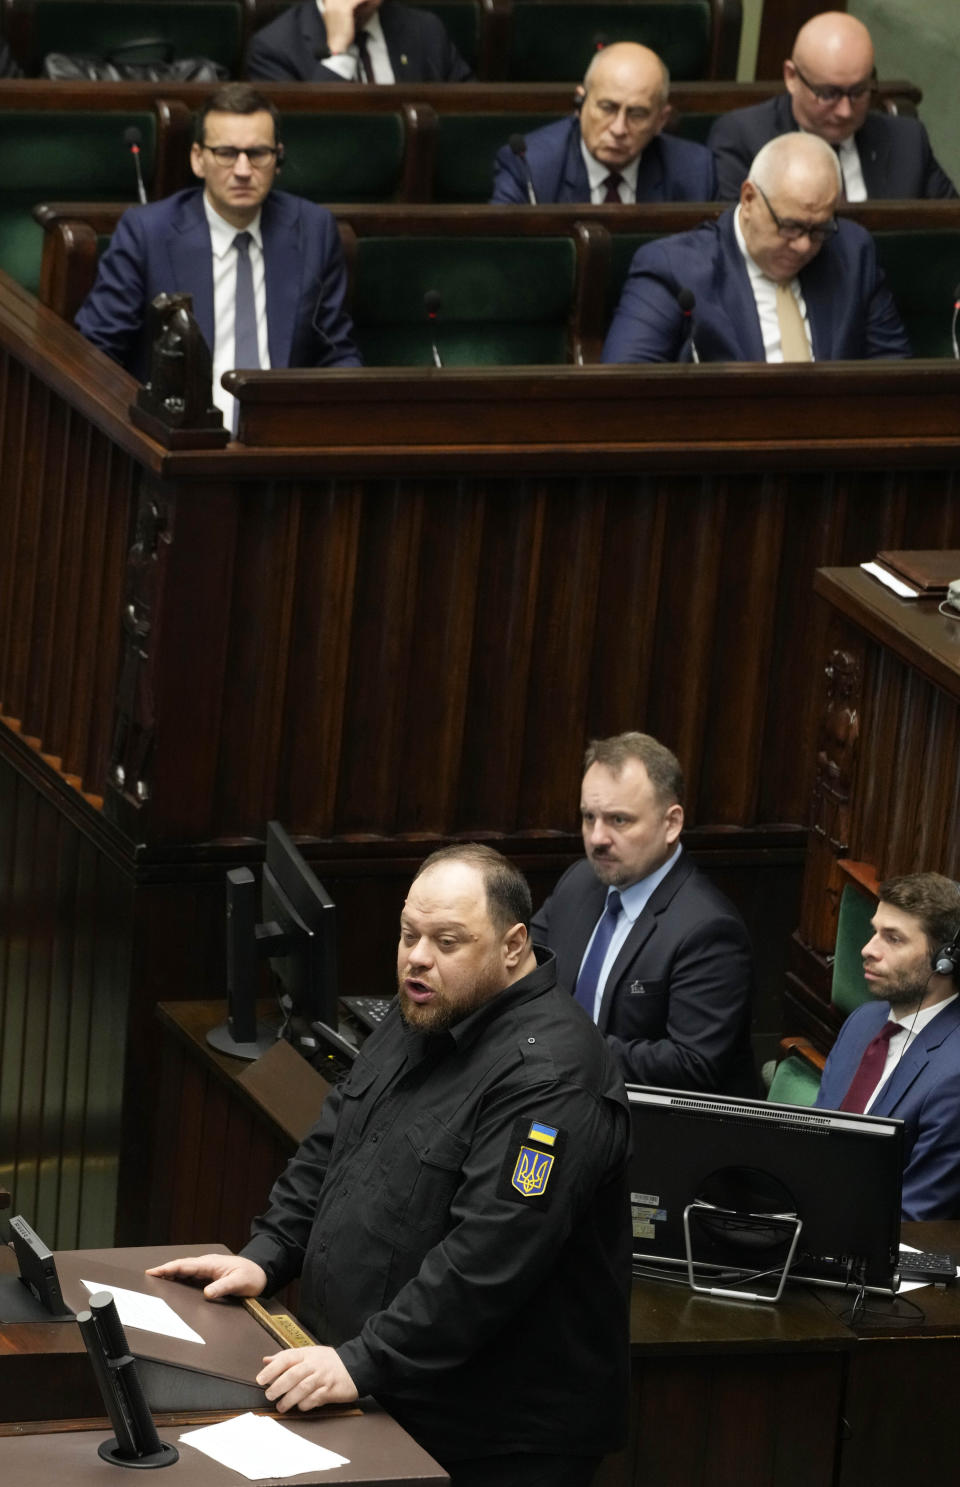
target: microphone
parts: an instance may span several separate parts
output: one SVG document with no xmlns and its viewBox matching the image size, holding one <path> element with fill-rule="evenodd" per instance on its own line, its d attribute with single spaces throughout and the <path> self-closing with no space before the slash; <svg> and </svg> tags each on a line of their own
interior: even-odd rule
<svg viewBox="0 0 960 1487">
<path fill-rule="evenodd" d="M 147 204 L 147 197 L 142 174 L 140 158 L 142 139 L 142 134 L 139 128 L 135 126 L 129 126 L 124 133 L 124 142 L 132 154 L 136 173 L 138 197 L 141 204 Z"/>
<path fill-rule="evenodd" d="M 594 52 L 598 53 L 607 47 L 609 43 L 608 37 L 604 32 L 599 32 L 594 35 L 592 43 Z"/>
<path fill-rule="evenodd" d="M 522 134 L 516 133 L 510 136 L 509 143 L 510 149 L 521 163 L 526 180 L 526 187 L 529 204 L 536 206 L 538 202 L 533 183 L 532 175 L 527 157 L 527 143 L 525 138 Z"/>
<path fill-rule="evenodd" d="M 686 286 L 677 291 L 676 300 L 686 322 L 685 338 L 678 361 L 682 360 L 684 351 L 689 345 L 690 359 L 694 364 L 700 362 L 694 339 L 695 325 L 693 314 L 696 302 L 693 292 Z"/>
<path fill-rule="evenodd" d="M 441 294 L 435 289 L 431 289 L 425 292 L 423 301 L 431 334 L 431 347 L 434 367 L 442 369 L 443 365 L 435 340 L 435 325 L 441 304 Z"/>
<path fill-rule="evenodd" d="M 955 288 L 953 294 L 953 312 L 951 326 L 951 336 L 953 355 L 955 360 L 960 360 L 960 349 L 958 349 L 957 329 L 958 315 L 960 312 L 960 283 Z"/>
</svg>

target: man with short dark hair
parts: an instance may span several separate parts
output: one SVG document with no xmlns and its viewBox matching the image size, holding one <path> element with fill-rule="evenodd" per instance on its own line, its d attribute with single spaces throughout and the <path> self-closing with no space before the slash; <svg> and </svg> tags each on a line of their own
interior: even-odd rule
<svg viewBox="0 0 960 1487">
<path fill-rule="evenodd" d="M 600 1457 L 624 1440 L 627 1401 L 630 1232 L 626 1163 L 630 1124 L 617 1065 L 590 1022 L 556 984 L 554 956 L 534 949 L 528 935 L 530 892 L 520 872 L 489 847 L 469 844 L 429 856 L 411 886 L 400 919 L 397 1004 L 364 1045 L 346 1081 L 328 1097 L 320 1120 L 278 1181 L 241 1257 L 211 1255 L 161 1266 L 151 1273 L 207 1280 L 208 1298 L 273 1292 L 300 1274 L 300 1316 L 325 1345 L 278 1352 L 257 1378 L 281 1411 L 375 1396 L 463 1487 L 588 1487 Z"/>
<path fill-rule="evenodd" d="M 669 116 L 669 73 L 664 63 L 651 48 L 625 41 L 605 47 L 595 55 L 586 71 L 575 115 L 530 132 L 523 160 L 507 145 L 497 154 L 492 203 L 527 204 L 531 182 L 537 203 L 580 202 L 629 204 L 648 201 L 711 200 L 717 194 L 712 154 L 703 145 L 662 133 Z"/>
<path fill-rule="evenodd" d="M 841 187 L 837 158 L 822 139 L 796 132 L 773 139 L 759 152 L 741 189 L 738 208 L 689 232 L 646 243 L 634 256 L 602 353 L 604 362 L 709 361 L 802 362 L 847 359 L 908 357 L 911 353 L 904 328 L 878 262 L 872 237 L 858 224 L 837 218 Z M 682 302 L 687 295 L 696 303 L 691 314 Z"/>
<path fill-rule="evenodd" d="M 440 19 L 424 7 L 403 5 L 399 0 L 303 0 L 254 33 L 247 53 L 246 75 L 253 80 L 302 81 L 317 83 L 399 83 L 461 82 L 471 77 L 471 71 L 452 43 Z"/>
<path fill-rule="evenodd" d="M 221 373 L 234 368 L 360 365 L 345 307 L 346 275 L 336 222 L 325 208 L 272 188 L 284 155 L 276 108 L 246 83 L 227 84 L 202 106 L 190 163 L 200 185 L 161 201 L 132 209 L 123 215 L 99 266 L 96 282 L 74 322 L 87 338 L 143 381 L 149 364 L 148 308 L 158 293 L 191 292 L 194 314 L 213 357 L 213 396 L 229 427 L 234 427 L 235 400 L 220 384 Z"/>
<path fill-rule="evenodd" d="M 827 1060 L 816 1104 L 820 1108 L 849 1110 L 901 1119 L 906 1130 L 902 1209 L 904 1219 L 960 1218 L 960 886 L 936 872 L 894 877 L 879 886 L 879 901 L 872 923 L 874 933 L 862 951 L 865 981 L 874 999 L 849 1014 Z"/>
<path fill-rule="evenodd" d="M 917 198 L 956 197 L 957 191 L 935 159 L 925 127 L 915 117 L 871 111 L 875 84 L 874 50 L 869 31 L 861 21 L 843 12 L 824 12 L 814 16 L 798 31 L 791 58 L 784 62 L 785 93 L 756 105 L 718 115 L 707 140 L 716 157 L 720 199 L 736 200 L 752 159 L 768 140 L 799 129 L 820 137 L 837 151 L 843 175 L 845 200 L 853 202 L 877 198 Z"/>
<path fill-rule="evenodd" d="M 682 770 L 674 754 L 650 735 L 631 732 L 592 742 L 586 752 L 580 811 L 586 859 L 570 867 L 532 921 L 533 939 L 556 952 L 559 982 L 570 990 L 605 1035 L 628 1082 L 749 1096 L 757 1093 L 750 1039 L 753 959 L 747 931 L 737 911 L 682 852 L 679 840 L 684 820 Z"/>
</svg>

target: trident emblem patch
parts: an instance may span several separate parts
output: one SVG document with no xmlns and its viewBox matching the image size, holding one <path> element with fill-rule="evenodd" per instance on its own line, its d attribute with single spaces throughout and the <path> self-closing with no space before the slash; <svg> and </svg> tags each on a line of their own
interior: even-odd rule
<svg viewBox="0 0 960 1487">
<path fill-rule="evenodd" d="M 527 1146 L 521 1146 L 510 1185 L 525 1197 L 538 1197 L 544 1195 L 555 1158 L 553 1154 L 541 1152 Z"/>
</svg>

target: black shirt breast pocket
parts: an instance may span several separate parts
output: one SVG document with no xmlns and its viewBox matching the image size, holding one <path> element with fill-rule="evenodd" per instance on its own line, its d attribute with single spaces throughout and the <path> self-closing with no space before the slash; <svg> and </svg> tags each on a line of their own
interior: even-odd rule
<svg viewBox="0 0 960 1487">
<path fill-rule="evenodd" d="M 446 1127 L 431 1112 L 423 1112 L 388 1144 L 382 1173 L 383 1184 L 371 1223 L 378 1232 L 396 1242 L 414 1247 L 420 1246 L 426 1236 L 444 1231 L 451 1201 L 459 1183 L 462 1166 L 469 1150 L 468 1143 Z"/>
</svg>

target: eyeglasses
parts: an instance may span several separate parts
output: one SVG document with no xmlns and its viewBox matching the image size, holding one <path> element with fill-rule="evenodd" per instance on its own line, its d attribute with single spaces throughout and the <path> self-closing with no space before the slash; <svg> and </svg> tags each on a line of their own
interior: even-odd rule
<svg viewBox="0 0 960 1487">
<path fill-rule="evenodd" d="M 766 205 L 781 237 L 787 241 L 794 242 L 805 236 L 813 243 L 821 244 L 838 231 L 838 223 L 836 218 L 832 217 L 821 223 L 812 224 L 781 218 L 777 215 L 765 193 L 756 182 L 752 183 Z"/>
<path fill-rule="evenodd" d="M 277 156 L 279 152 L 279 147 L 271 147 L 263 145 L 240 148 L 229 146 L 210 146 L 203 143 L 202 148 L 209 151 L 214 157 L 218 164 L 225 166 L 231 166 L 235 164 L 241 154 L 245 155 L 250 165 L 255 168 L 260 168 L 266 166 L 272 158 Z"/>
<path fill-rule="evenodd" d="M 875 70 L 868 80 L 847 89 L 831 85 L 817 85 L 810 82 L 802 73 L 796 63 L 792 62 L 794 70 L 802 83 L 820 102 L 827 104 L 835 104 L 846 98 L 852 104 L 859 101 L 874 89 L 876 81 Z"/>
</svg>

